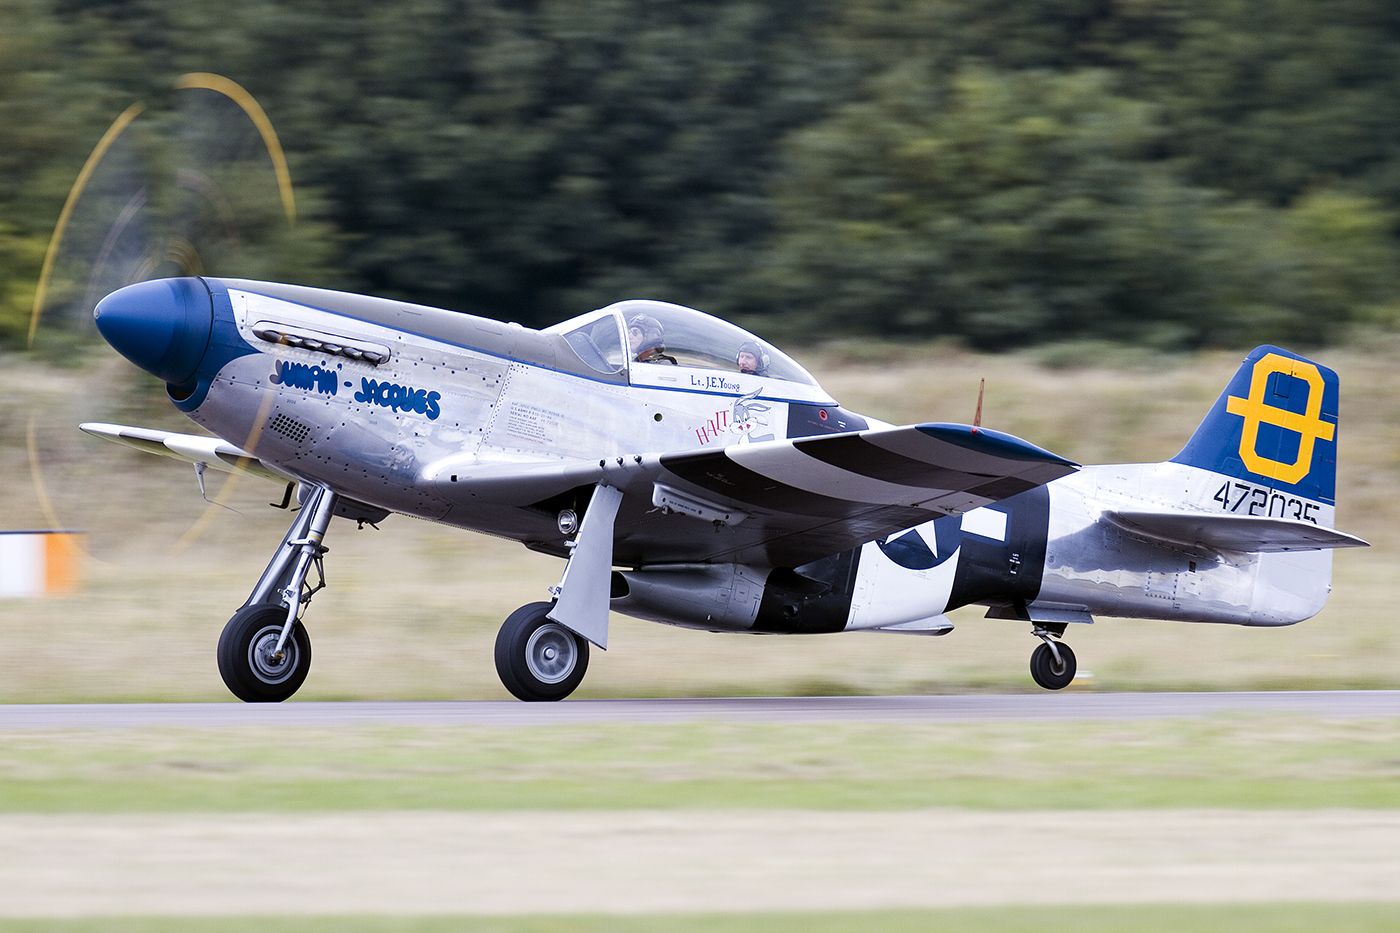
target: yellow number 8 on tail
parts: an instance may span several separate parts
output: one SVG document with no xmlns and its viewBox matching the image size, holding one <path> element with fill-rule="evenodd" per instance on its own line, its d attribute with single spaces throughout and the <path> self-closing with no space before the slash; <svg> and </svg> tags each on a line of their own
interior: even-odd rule
<svg viewBox="0 0 1400 933">
<path fill-rule="evenodd" d="M 1310 471 L 1316 440 L 1331 441 L 1335 435 L 1335 425 L 1320 419 L 1325 381 L 1315 364 L 1270 353 L 1260 358 L 1254 365 L 1248 397 L 1229 396 L 1226 411 L 1244 419 L 1239 451 L 1242 462 L 1253 473 L 1291 484 L 1299 483 Z M 1308 398 L 1302 414 L 1267 403 L 1266 396 L 1268 377 L 1276 372 L 1304 381 L 1308 388 Z M 1256 449 L 1260 424 L 1269 424 L 1298 434 L 1300 438 L 1296 458 L 1290 464 L 1259 454 Z"/>
</svg>

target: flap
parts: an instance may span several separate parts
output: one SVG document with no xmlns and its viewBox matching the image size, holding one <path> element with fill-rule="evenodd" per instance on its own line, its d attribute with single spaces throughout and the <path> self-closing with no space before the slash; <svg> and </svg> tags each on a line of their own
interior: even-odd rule
<svg viewBox="0 0 1400 933">
<path fill-rule="evenodd" d="M 1129 532 L 1179 546 L 1246 553 L 1265 553 L 1369 546 L 1368 542 L 1357 537 L 1305 521 L 1257 516 L 1222 515 L 1207 513 L 1128 511 L 1106 511 L 1103 518 Z"/>
</svg>

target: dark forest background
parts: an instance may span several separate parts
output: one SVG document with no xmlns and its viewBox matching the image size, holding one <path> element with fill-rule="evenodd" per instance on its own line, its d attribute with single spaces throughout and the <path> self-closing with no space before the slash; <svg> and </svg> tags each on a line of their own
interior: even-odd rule
<svg viewBox="0 0 1400 933">
<path fill-rule="evenodd" d="M 0 0 L 0 346 L 23 347 L 45 249 L 75 175 L 114 117 L 138 99 L 147 109 L 85 194 L 56 272 L 55 302 L 83 303 L 83 282 L 130 190 L 150 185 L 152 216 L 177 229 L 179 199 L 161 198 L 153 169 L 196 169 L 208 153 L 215 202 L 239 202 L 237 249 L 208 249 L 207 271 L 369 292 L 541 326 L 624 297 L 656 297 L 706 309 L 780 339 L 873 335 L 893 339 L 944 337 L 989 349 L 1085 338 L 1176 348 L 1339 341 L 1400 320 L 1400 6 L 1389 0 L 882 0 L 801 3 L 764 0 L 508 2 L 504 0 L 75 2 Z M 173 82 L 190 71 L 225 74 L 253 93 L 281 134 L 298 194 L 295 230 L 279 216 L 273 183 L 239 174 L 264 156 L 235 119 L 191 117 L 195 102 Z"/>
</svg>

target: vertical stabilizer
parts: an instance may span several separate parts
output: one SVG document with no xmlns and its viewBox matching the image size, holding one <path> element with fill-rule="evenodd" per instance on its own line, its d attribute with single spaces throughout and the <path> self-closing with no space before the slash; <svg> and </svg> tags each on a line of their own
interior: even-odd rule
<svg viewBox="0 0 1400 933">
<path fill-rule="evenodd" d="M 1266 345 L 1251 351 L 1174 462 L 1197 467 L 1327 506 L 1335 506 L 1339 392 L 1336 372 L 1281 348 Z"/>
</svg>

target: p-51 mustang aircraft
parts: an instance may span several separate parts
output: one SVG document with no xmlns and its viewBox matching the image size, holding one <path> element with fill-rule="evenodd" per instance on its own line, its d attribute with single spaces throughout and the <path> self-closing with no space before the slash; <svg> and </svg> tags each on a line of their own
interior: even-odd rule
<svg viewBox="0 0 1400 933">
<path fill-rule="evenodd" d="M 751 334 L 699 311 L 655 301 L 627 300 L 539 331 L 470 315 L 302 286 L 187 276 L 138 283 L 109 294 L 94 310 L 99 331 L 116 350 L 166 383 L 170 401 L 217 438 L 95 423 L 81 426 L 90 433 L 207 468 L 253 472 L 295 490 L 301 508 L 260 579 L 218 640 L 218 666 L 228 689 L 245 701 L 281 701 L 295 694 L 307 675 L 312 654 L 302 615 L 325 578 L 319 573 L 331 517 L 377 522 L 393 511 L 502 537 L 568 560 L 551 599 L 527 604 L 504 620 L 494 658 L 503 685 L 522 700 L 559 700 L 573 692 L 586 673 L 590 645 L 607 648 L 609 611 L 701 630 L 792 634 L 874 631 L 942 636 L 953 628 L 944 613 L 972 603 L 1032 627 L 1032 678 L 1045 689 L 1064 688 L 1077 671 L 1064 631 L 1096 614 L 1260 626 L 1288 626 L 1318 613 L 1330 589 L 1331 549 L 1366 544 L 1334 529 L 1339 380 L 1332 370 L 1269 345 L 1251 352 L 1180 454 L 1164 463 L 1082 467 L 1018 438 L 974 425 L 939 423 L 894 426 L 842 409 L 797 362 Z"/>
</svg>

